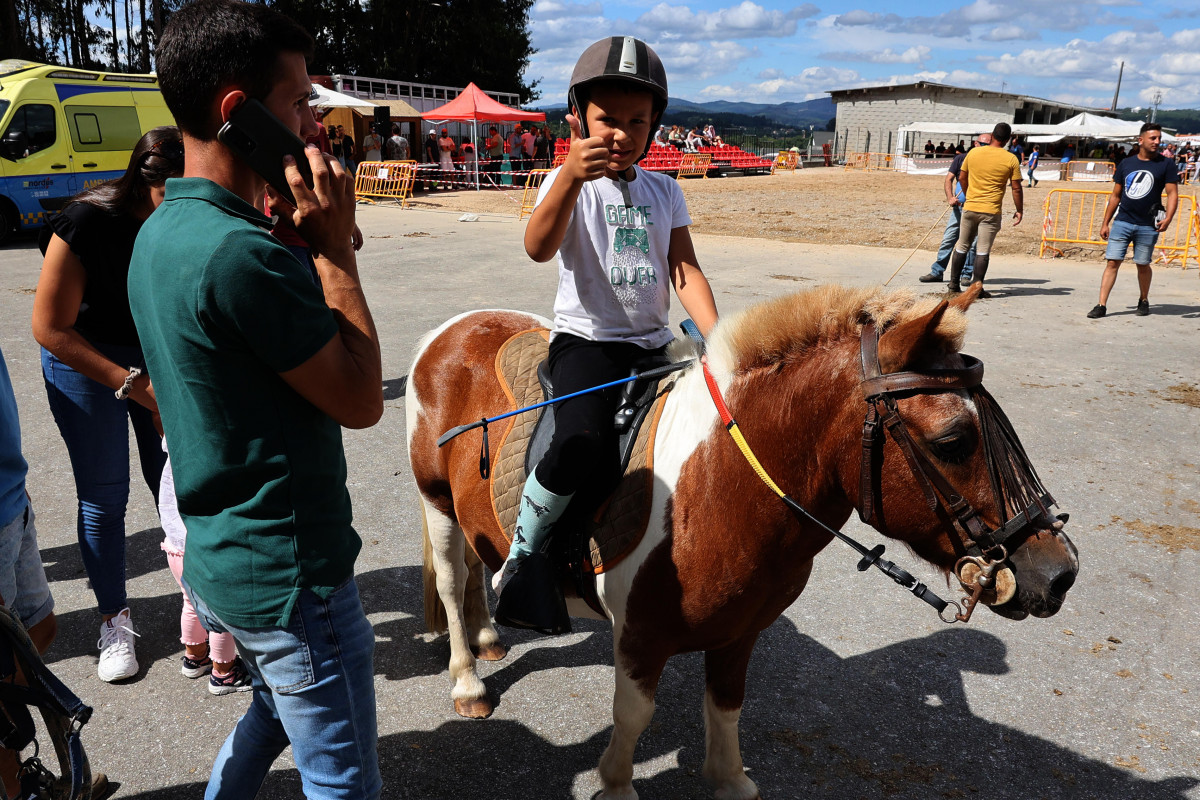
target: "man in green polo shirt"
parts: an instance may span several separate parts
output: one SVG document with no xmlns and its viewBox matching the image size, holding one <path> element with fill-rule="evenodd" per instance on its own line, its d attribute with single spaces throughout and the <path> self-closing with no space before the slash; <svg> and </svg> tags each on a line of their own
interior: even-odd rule
<svg viewBox="0 0 1200 800">
<path fill-rule="evenodd" d="M 301 138 L 317 132 L 307 103 L 311 90 L 305 62 L 313 40 L 291 20 L 261 5 L 224 0 L 200 0 L 174 13 L 159 44 L 157 60 L 161 91 L 181 130 L 185 151 L 185 177 L 167 181 L 165 201 L 141 229 L 129 274 L 130 299 L 171 449 L 178 506 L 189 533 L 182 580 L 205 627 L 232 633 L 253 681 L 253 701 L 216 758 L 206 799 L 252 797 L 278 754 L 290 744 L 308 798 L 378 798 L 381 787 L 377 762 L 372 629 L 365 617 L 352 575 L 360 541 L 353 527 L 340 427 L 369 427 L 382 415 L 382 376 L 378 337 L 361 287 L 351 241 L 354 228 L 353 179 L 332 159 L 307 148 L 316 188 L 308 190 L 291 160 L 284 161 L 297 204 L 292 222 L 314 249 L 319 288 L 304 265 L 269 233 L 272 222 L 260 212 L 266 183 L 216 139 L 216 132 L 240 103 L 255 98 Z"/>
</svg>

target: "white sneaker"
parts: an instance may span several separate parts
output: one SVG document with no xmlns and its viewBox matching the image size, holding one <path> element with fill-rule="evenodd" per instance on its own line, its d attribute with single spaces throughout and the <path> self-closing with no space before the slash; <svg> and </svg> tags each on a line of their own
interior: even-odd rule
<svg viewBox="0 0 1200 800">
<path fill-rule="evenodd" d="M 97 671 L 101 680 L 111 682 L 130 678 L 136 675 L 139 667 L 134 653 L 134 637 L 138 635 L 133 629 L 128 608 L 124 608 L 119 614 L 101 624 L 98 646 L 100 653 Z"/>
</svg>

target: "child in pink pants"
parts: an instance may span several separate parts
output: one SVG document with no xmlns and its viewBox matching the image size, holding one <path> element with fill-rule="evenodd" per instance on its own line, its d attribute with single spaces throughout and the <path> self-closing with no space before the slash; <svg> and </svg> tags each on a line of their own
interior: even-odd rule
<svg viewBox="0 0 1200 800">
<path fill-rule="evenodd" d="M 237 653 L 234 639 L 230 633 L 209 633 L 202 626 L 187 595 L 182 592 L 181 641 L 185 646 L 185 653 L 182 659 L 182 675 L 194 679 L 209 674 L 208 692 L 218 696 L 236 692 L 248 691 L 252 689 L 250 678 Z M 160 522 L 166 536 L 161 546 L 166 553 L 170 569 L 181 589 L 186 530 L 178 511 L 169 456 L 162 472 L 159 496 Z M 167 450 L 165 438 L 162 449 Z"/>
</svg>

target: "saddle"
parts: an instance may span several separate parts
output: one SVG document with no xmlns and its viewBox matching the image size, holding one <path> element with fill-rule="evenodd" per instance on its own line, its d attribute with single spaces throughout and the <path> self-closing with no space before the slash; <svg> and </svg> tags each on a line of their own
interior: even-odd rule
<svg viewBox="0 0 1200 800">
<path fill-rule="evenodd" d="M 674 382 L 671 376 L 660 381 L 652 379 L 625 383 L 613 424 L 619 436 L 620 474 L 604 485 L 613 489 L 571 504 L 551 539 L 548 569 L 557 576 L 556 584 L 567 584 L 598 613 L 603 614 L 595 589 L 595 576 L 613 567 L 634 550 L 645 533 L 649 520 L 649 503 L 653 487 L 653 442 L 665 399 Z M 524 484 L 530 471 L 546 451 L 554 432 L 554 405 L 517 416 L 513 425 L 500 438 L 490 472 L 491 496 L 497 524 L 505 540 L 511 543 Z M 523 331 L 510 339 L 497 351 L 496 374 L 515 409 L 554 398 L 547 365 L 548 330 Z M 530 627 L 549 632 L 568 632 L 571 626 L 563 613 L 555 625 Z M 661 356 L 636 365 L 635 373 L 669 362 Z"/>
</svg>

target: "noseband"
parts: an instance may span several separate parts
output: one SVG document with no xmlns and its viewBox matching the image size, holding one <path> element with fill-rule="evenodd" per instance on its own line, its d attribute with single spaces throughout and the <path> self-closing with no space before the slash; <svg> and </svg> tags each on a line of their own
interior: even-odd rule
<svg viewBox="0 0 1200 800">
<path fill-rule="evenodd" d="M 862 389 L 867 408 L 863 427 L 859 514 L 862 521 L 882 531 L 886 526 L 878 517 L 883 504 L 880 482 L 882 463 L 882 430 L 886 430 L 901 451 L 932 512 L 937 513 L 952 533 L 951 540 L 962 557 L 954 571 L 971 593 L 965 613 L 967 618 L 984 592 L 992 590 L 995 577 L 1010 555 L 1028 536 L 1038 520 L 1046 517 L 1055 501 L 1045 489 L 1006 416 L 982 385 L 984 366 L 979 359 L 961 354 L 965 366 L 957 369 L 935 369 L 882 374 L 878 356 L 879 333 L 873 323 L 865 323 L 861 335 Z M 897 396 L 919 393 L 940 393 L 965 390 L 974 402 L 979 415 L 982 446 L 998 514 L 1005 518 L 997 528 L 988 527 L 968 500 L 954 487 L 910 434 L 897 409 Z M 975 564 L 978 577 L 968 585 L 963 579 L 965 564 Z"/>
</svg>

